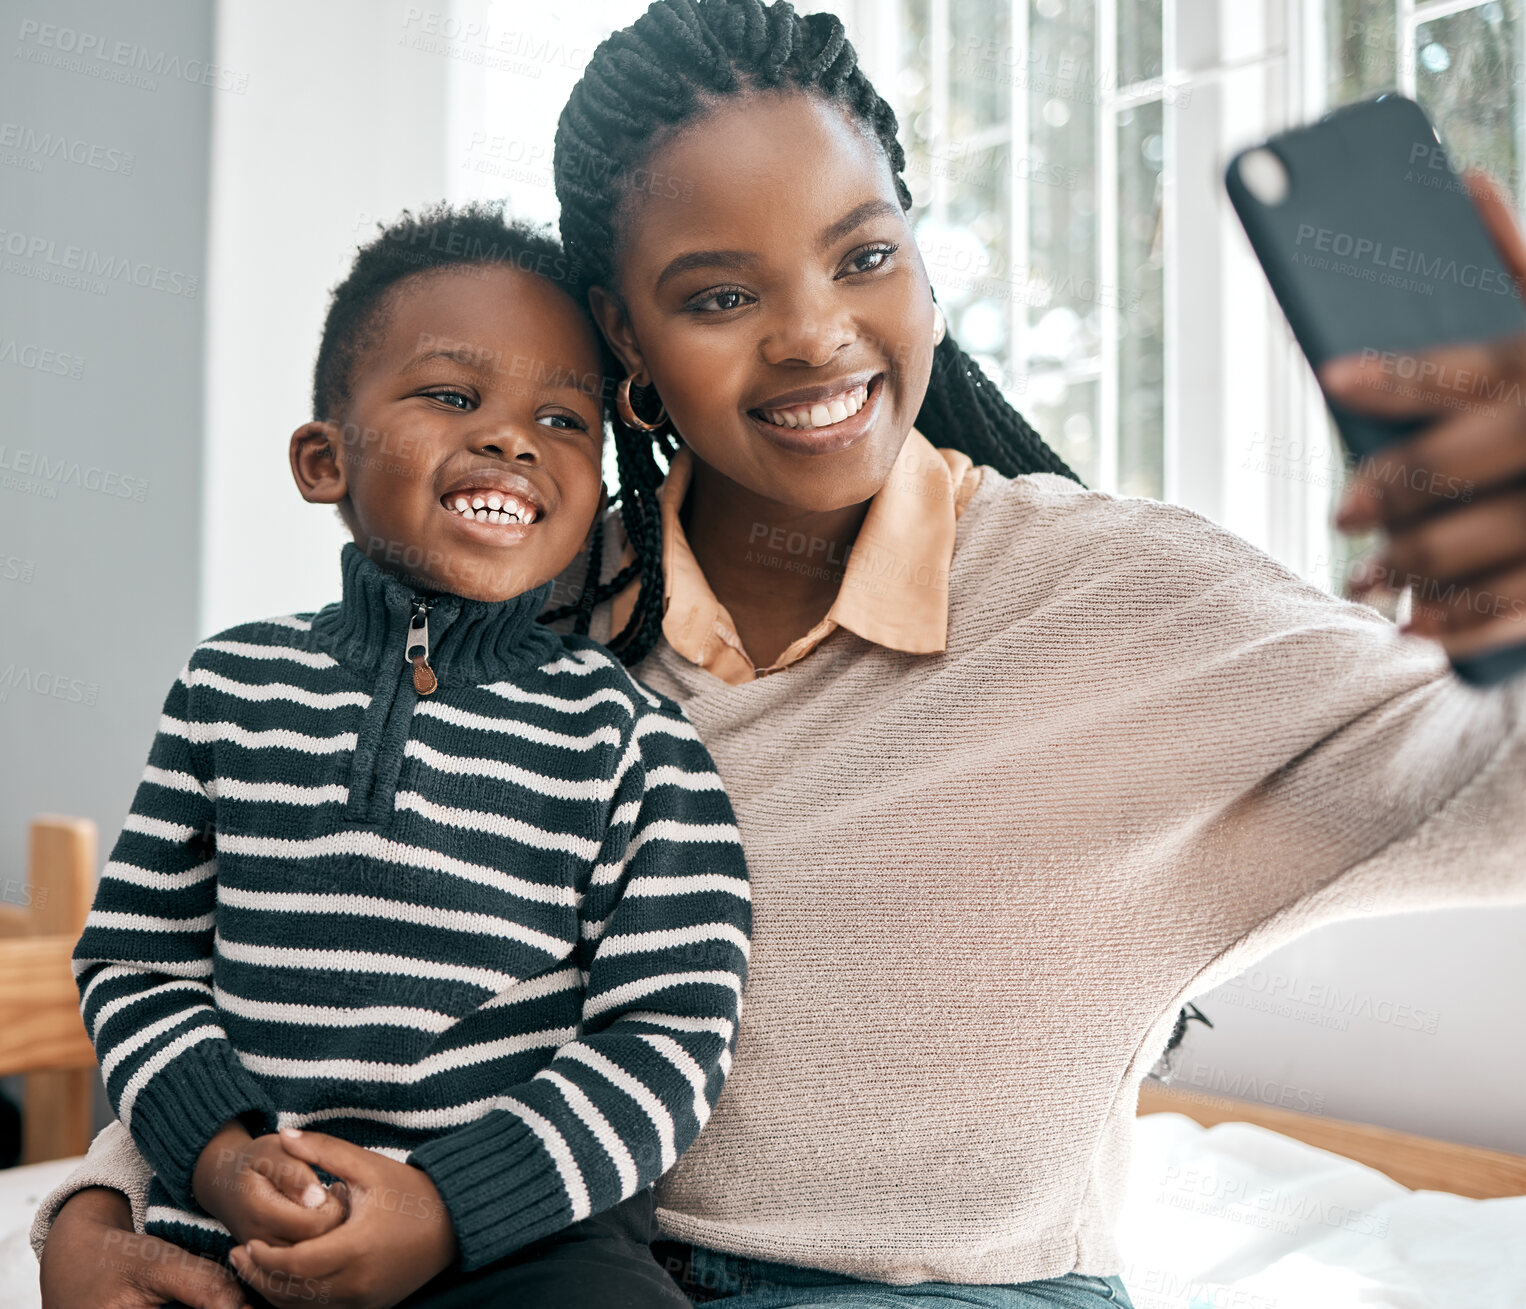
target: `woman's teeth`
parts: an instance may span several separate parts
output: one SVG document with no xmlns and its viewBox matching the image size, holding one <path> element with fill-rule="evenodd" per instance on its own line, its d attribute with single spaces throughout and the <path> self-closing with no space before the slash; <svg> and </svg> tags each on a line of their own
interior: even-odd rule
<svg viewBox="0 0 1526 1309">
<path fill-rule="evenodd" d="M 824 428 L 841 422 L 859 412 L 866 402 L 869 384 L 863 384 L 829 401 L 790 409 L 757 411 L 769 422 L 775 425 L 800 429 Z"/>
<path fill-rule="evenodd" d="M 494 524 L 515 523 L 529 524 L 536 520 L 536 511 L 531 505 L 500 493 L 494 492 L 482 494 L 460 494 L 451 499 L 448 507 L 460 516 Z"/>
</svg>

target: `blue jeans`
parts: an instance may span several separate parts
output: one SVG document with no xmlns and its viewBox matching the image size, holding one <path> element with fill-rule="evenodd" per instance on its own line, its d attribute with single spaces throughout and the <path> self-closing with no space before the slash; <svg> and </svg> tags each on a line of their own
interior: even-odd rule
<svg viewBox="0 0 1526 1309">
<path fill-rule="evenodd" d="M 1010 1285 L 924 1282 L 903 1286 L 863 1281 L 850 1276 L 728 1254 L 696 1245 L 660 1240 L 653 1243 L 653 1254 L 694 1304 L 713 1304 L 722 1309 L 953 1309 L 957 1306 L 994 1309 L 1134 1309 L 1121 1280 L 1072 1273 L 1056 1279 Z"/>
</svg>

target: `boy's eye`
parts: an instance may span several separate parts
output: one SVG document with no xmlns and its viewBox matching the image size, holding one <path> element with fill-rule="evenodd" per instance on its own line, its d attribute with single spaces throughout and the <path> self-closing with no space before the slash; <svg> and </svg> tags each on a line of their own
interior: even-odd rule
<svg viewBox="0 0 1526 1309">
<path fill-rule="evenodd" d="M 705 293 L 690 302 L 687 307 L 690 311 L 704 313 L 725 312 L 742 307 L 750 298 L 747 292 L 737 288 L 720 288 Z"/>
<path fill-rule="evenodd" d="M 848 274 L 872 272 L 883 266 L 898 249 L 897 244 L 883 244 L 863 248 L 848 257 Z"/>
<path fill-rule="evenodd" d="M 454 390 L 445 391 L 430 391 L 422 393 L 430 398 L 434 399 L 463 411 L 468 411 L 475 407 L 475 401 L 473 397 L 465 392 Z"/>
</svg>

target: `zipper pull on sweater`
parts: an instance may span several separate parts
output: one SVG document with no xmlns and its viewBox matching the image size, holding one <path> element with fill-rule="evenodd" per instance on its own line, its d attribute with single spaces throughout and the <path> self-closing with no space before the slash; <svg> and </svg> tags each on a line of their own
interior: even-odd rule
<svg viewBox="0 0 1526 1309">
<path fill-rule="evenodd" d="M 430 603 L 415 596 L 414 601 L 414 612 L 411 618 L 404 653 L 405 662 L 412 664 L 414 688 L 420 696 L 432 693 L 438 687 L 438 679 L 428 663 L 429 646 L 427 614 Z M 414 649 L 421 649 L 423 653 L 413 654 Z"/>
</svg>

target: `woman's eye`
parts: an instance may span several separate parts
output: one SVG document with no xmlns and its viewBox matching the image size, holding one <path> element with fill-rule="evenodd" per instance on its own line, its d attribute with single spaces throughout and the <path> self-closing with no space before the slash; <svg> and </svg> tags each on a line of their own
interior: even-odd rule
<svg viewBox="0 0 1526 1309">
<path fill-rule="evenodd" d="M 874 271 L 882 266 L 897 250 L 899 246 L 891 244 L 870 247 L 857 252 L 849 257 L 849 273 L 864 273 Z"/>
<path fill-rule="evenodd" d="M 425 393 L 428 397 L 464 411 L 474 408 L 475 403 L 472 397 L 464 392 L 456 391 L 437 391 Z"/>
<path fill-rule="evenodd" d="M 737 289 L 720 289 L 709 293 L 691 302 L 688 307 L 694 312 L 726 312 L 741 307 L 748 299 L 747 293 Z"/>
<path fill-rule="evenodd" d="M 570 430 L 587 430 L 587 425 L 582 419 L 572 415 L 561 413 L 549 413 L 538 417 L 537 422 L 545 425 L 554 426 Z"/>
</svg>

